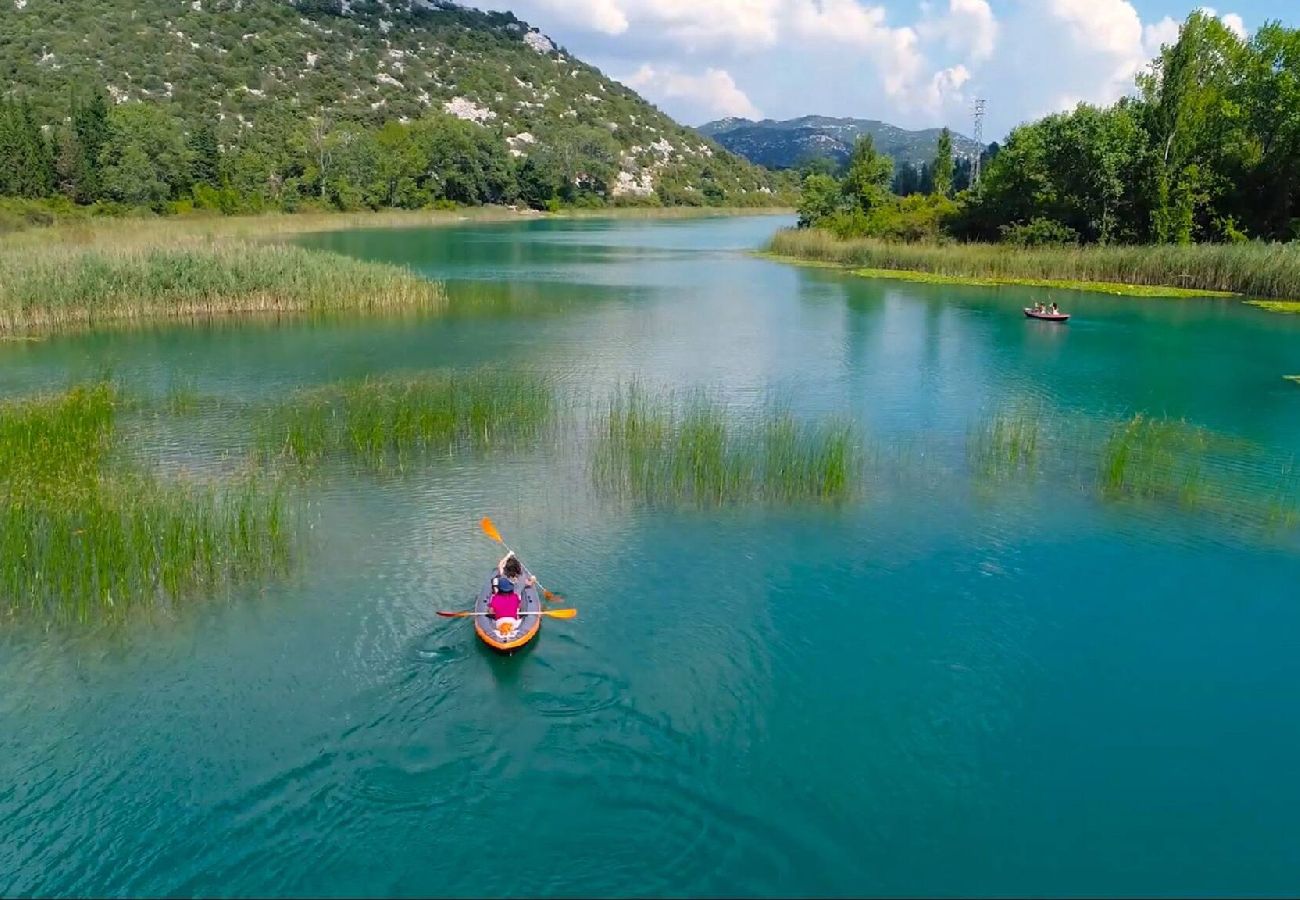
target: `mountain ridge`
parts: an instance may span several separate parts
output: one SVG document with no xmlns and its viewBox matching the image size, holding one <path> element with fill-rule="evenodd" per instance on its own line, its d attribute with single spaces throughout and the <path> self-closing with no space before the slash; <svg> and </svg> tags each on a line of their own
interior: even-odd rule
<svg viewBox="0 0 1300 900">
<path fill-rule="evenodd" d="M 916 166 L 933 159 L 941 128 L 909 130 L 878 120 L 812 115 L 785 120 L 730 117 L 703 124 L 694 130 L 711 138 L 730 151 L 769 168 L 782 169 L 795 168 L 812 159 L 828 158 L 840 165 L 848 160 L 857 136 L 868 134 L 873 138 L 877 150 L 893 158 L 896 163 Z M 984 148 L 968 136 L 953 132 L 954 153 L 957 158 L 973 158 Z"/>
</svg>

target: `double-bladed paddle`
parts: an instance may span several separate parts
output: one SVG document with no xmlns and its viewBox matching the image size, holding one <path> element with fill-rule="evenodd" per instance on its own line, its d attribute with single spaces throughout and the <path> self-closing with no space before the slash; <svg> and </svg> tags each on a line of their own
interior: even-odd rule
<svg viewBox="0 0 1300 900">
<path fill-rule="evenodd" d="M 574 607 L 565 609 L 534 611 L 521 611 L 518 615 L 522 616 L 531 615 L 540 615 L 563 619 L 568 619 L 576 617 L 577 611 Z M 482 616 L 488 616 L 487 612 L 466 611 L 462 612 L 452 611 L 438 611 L 437 616 L 452 618 Z"/>
<path fill-rule="evenodd" d="M 500 544 L 512 555 L 518 557 L 512 549 L 507 545 L 494 524 L 489 517 L 484 517 L 480 523 L 480 527 L 487 536 Z M 558 595 L 544 588 L 534 575 L 537 586 L 541 589 L 543 597 L 550 602 L 559 602 L 564 599 L 562 595 Z"/>
</svg>

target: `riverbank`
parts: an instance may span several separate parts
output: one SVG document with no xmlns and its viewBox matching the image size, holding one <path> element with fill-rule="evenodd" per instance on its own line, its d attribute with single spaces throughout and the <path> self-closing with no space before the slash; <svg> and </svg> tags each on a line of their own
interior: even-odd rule
<svg viewBox="0 0 1300 900">
<path fill-rule="evenodd" d="M 1274 312 L 1300 312 L 1300 282 L 1300 246 L 1255 244 L 1140 247 L 1117 246 L 1027 249 L 985 244 L 940 245 L 889 243 L 870 239 L 842 240 L 817 229 L 788 229 L 778 232 L 766 248 L 767 254 L 790 261 L 822 264 L 853 269 L 855 274 L 933 283 L 985 285 L 1020 285 L 1066 290 L 1082 290 L 1143 297 L 1251 297 L 1256 305 Z"/>
<path fill-rule="evenodd" d="M 170 218 L 85 220 L 7 235 L 0 243 L 0 338 L 11 339 L 67 330 L 158 319 L 199 319 L 225 315 L 356 310 L 443 309 L 448 304 L 445 290 L 401 267 L 284 245 L 284 240 L 300 234 L 351 229 L 391 229 L 441 227 L 477 222 L 513 222 L 532 219 L 627 218 L 685 218 L 737 214 L 737 210 L 694 209 L 631 209 L 542 213 L 494 207 L 451 211 L 387 212 L 360 214 L 275 214 L 247 217 L 198 216 Z"/>
</svg>

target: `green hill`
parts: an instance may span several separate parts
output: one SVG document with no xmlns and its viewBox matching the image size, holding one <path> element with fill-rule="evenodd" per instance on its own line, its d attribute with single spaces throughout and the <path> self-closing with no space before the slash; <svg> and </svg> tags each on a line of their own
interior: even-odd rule
<svg viewBox="0 0 1300 900">
<path fill-rule="evenodd" d="M 770 202 L 786 182 L 682 126 L 509 13 L 484 13 L 437 0 L 145 0 L 0 0 L 0 94 L 29 106 L 55 157 L 67 156 L 74 95 L 84 108 L 95 90 L 105 93 L 114 129 L 131 132 L 140 152 L 154 164 L 141 197 L 182 196 L 206 145 L 218 154 L 208 178 L 264 203 L 281 202 L 296 195 L 329 199 L 341 206 L 497 201 L 634 202 L 676 204 L 754 204 Z M 115 167 L 105 198 L 131 202 L 120 175 L 128 148 L 94 147 L 96 162 Z M 426 159 L 374 186 L 375 170 L 412 142 Z M 444 172 L 445 165 L 473 157 L 473 172 Z M 21 129 L 22 109 L 10 103 L 11 130 Z M 347 168 L 349 185 L 333 184 Z M 55 177 L 68 193 L 66 170 Z"/>
</svg>

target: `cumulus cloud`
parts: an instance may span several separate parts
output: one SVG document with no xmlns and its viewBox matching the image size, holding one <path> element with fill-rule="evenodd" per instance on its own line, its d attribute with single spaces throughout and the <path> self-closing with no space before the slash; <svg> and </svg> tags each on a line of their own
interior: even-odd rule
<svg viewBox="0 0 1300 900">
<path fill-rule="evenodd" d="M 972 62 L 980 62 L 992 57 L 998 37 L 998 23 L 987 0 L 949 0 L 946 12 L 936 13 L 931 3 L 922 3 L 923 18 L 917 29 L 923 39 L 941 42 L 951 51 L 963 54 Z"/>
<path fill-rule="evenodd" d="M 610 35 L 618 35 L 626 32 L 629 26 L 629 21 L 621 6 L 621 0 L 540 0 L 541 7 L 560 16 L 566 23 L 595 30 Z"/>
<path fill-rule="evenodd" d="M 1172 44 L 1176 42 L 1180 31 L 1180 23 L 1168 16 L 1166 16 L 1158 22 L 1146 25 L 1143 31 L 1143 51 L 1146 56 L 1153 58 L 1158 54 L 1163 46 Z"/>
<path fill-rule="evenodd" d="M 1247 37 L 1247 31 L 1242 17 L 1235 13 L 1229 13 L 1222 16 L 1221 20 L 1225 27 L 1244 41 Z"/>
<path fill-rule="evenodd" d="M 988 134 L 1001 136 L 1014 123 L 1080 103 L 1108 103 L 1135 89 L 1134 78 L 1165 43 L 1176 41 L 1180 22 L 1170 17 L 1143 19 L 1138 10 L 1142 0 L 476 0 L 492 8 L 509 9 L 546 30 L 576 54 L 608 71 L 631 73 L 624 81 L 685 122 L 721 115 L 757 115 L 756 106 L 781 119 L 811 113 L 881 118 L 906 127 L 951 126 L 968 130 L 970 99 L 977 95 L 989 99 Z M 1228 13 L 1219 19 L 1239 36 L 1247 32 L 1241 15 Z"/>
<path fill-rule="evenodd" d="M 780 8 L 788 0 L 532 0 L 536 5 L 560 18 L 569 26 L 611 35 L 622 35 L 630 30 L 636 39 L 652 41 L 659 39 L 693 50 L 715 50 L 722 47 L 745 49 L 770 46 L 777 40 Z M 527 12 L 528 0 L 515 4 L 516 11 Z"/>
<path fill-rule="evenodd" d="M 645 63 L 632 75 L 619 79 L 625 84 L 655 100 L 678 101 L 695 110 L 695 118 L 702 119 L 736 116 L 748 118 L 761 118 L 761 112 L 738 86 L 727 71 L 711 67 L 699 74 L 692 74 L 673 68 L 657 68 Z"/>
</svg>

